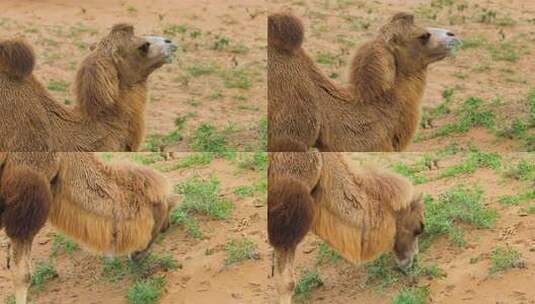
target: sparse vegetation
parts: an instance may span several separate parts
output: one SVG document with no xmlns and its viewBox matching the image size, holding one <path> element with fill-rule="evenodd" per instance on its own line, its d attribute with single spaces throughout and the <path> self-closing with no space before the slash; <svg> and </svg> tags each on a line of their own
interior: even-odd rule
<svg viewBox="0 0 535 304">
<path fill-rule="evenodd" d="M 136 282 L 127 292 L 127 296 L 128 303 L 133 304 L 149 304 L 156 303 L 161 296 L 162 290 L 165 285 L 165 277 L 155 277 L 141 280 Z"/>
<path fill-rule="evenodd" d="M 473 151 L 468 154 L 468 158 L 460 164 L 447 168 L 440 173 L 439 177 L 442 178 L 455 176 L 461 174 L 469 174 L 475 172 L 476 169 L 481 168 L 490 168 L 495 170 L 501 167 L 501 156 L 496 153 L 488 153 L 477 151 Z"/>
<path fill-rule="evenodd" d="M 491 266 L 489 270 L 490 274 L 494 274 L 498 272 L 503 272 L 515 267 L 519 267 L 521 262 L 521 254 L 515 249 L 511 247 L 505 247 L 497 246 L 492 252 L 490 258 L 491 262 Z"/>
<path fill-rule="evenodd" d="M 425 196 L 424 200 L 426 208 L 425 219 L 425 229 L 423 243 L 429 245 L 429 241 L 441 235 L 448 235 L 451 242 L 459 246 L 464 246 L 465 242 L 462 229 L 460 223 L 468 224 L 476 228 L 491 228 L 495 221 L 497 216 L 496 210 L 488 208 L 482 203 L 483 191 L 477 187 L 470 189 L 463 186 L 457 186 L 439 195 L 438 199 L 434 199 L 430 196 Z"/>
<path fill-rule="evenodd" d="M 225 250 L 226 256 L 225 261 L 225 265 L 229 265 L 247 260 L 258 259 L 258 254 L 256 251 L 257 247 L 254 242 L 246 238 L 239 239 L 233 239 L 228 242 L 225 246 Z"/>
<path fill-rule="evenodd" d="M 31 278 L 31 287 L 35 288 L 38 290 L 40 290 L 45 282 L 51 279 L 58 277 L 58 274 L 54 266 L 51 261 L 45 262 L 41 261 L 36 264 L 35 270 Z"/>
<path fill-rule="evenodd" d="M 402 288 L 398 294 L 394 298 L 392 304 L 423 304 L 427 303 L 427 298 L 429 294 L 429 289 L 425 286 L 418 286 L 420 287 L 405 288 L 407 287 Z"/>
<path fill-rule="evenodd" d="M 481 99 L 472 97 L 467 99 L 457 113 L 460 117 L 456 123 L 447 124 L 434 131 L 431 137 L 436 137 L 445 136 L 454 133 L 466 133 L 470 128 L 479 126 L 491 129 L 495 127 L 495 115 L 492 110 L 484 108 L 484 101 Z"/>
<path fill-rule="evenodd" d="M 220 186 L 219 180 L 214 176 L 207 178 L 202 178 L 199 176 L 195 176 L 175 186 L 175 191 L 182 195 L 182 202 L 171 214 L 171 221 L 176 224 L 183 225 L 188 233 L 195 238 L 201 238 L 202 234 L 196 219 L 192 216 L 196 214 L 200 214 L 208 216 L 218 220 L 227 218 L 233 210 L 233 206 L 232 202 L 224 198 L 219 194 Z"/>
<path fill-rule="evenodd" d="M 294 292 L 294 296 L 298 299 L 308 299 L 313 289 L 323 286 L 323 281 L 321 280 L 319 272 L 315 271 L 310 271 L 306 270 L 301 273 L 299 280 L 296 285 Z"/>
<path fill-rule="evenodd" d="M 68 254 L 68 255 L 72 255 L 74 251 L 78 250 L 79 246 L 74 242 L 63 235 L 61 234 L 54 234 L 53 236 L 52 251 L 52 256 L 57 256 L 60 252 L 64 252 Z"/>
<path fill-rule="evenodd" d="M 316 259 L 316 264 L 321 265 L 326 263 L 330 263 L 332 264 L 337 262 L 341 260 L 342 258 L 334 249 L 330 248 L 328 244 L 323 241 L 319 243 L 318 248 L 318 253 Z"/>
</svg>

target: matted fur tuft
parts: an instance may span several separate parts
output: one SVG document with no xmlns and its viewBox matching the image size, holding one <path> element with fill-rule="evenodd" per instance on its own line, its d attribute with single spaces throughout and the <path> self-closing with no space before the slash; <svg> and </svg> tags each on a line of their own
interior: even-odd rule
<svg viewBox="0 0 535 304">
<path fill-rule="evenodd" d="M 312 207 L 313 201 L 310 191 L 303 183 L 293 178 L 282 177 L 275 179 L 270 179 L 268 190 L 268 235 L 270 244 L 276 248 L 281 248 L 287 250 L 296 246 L 305 236 L 310 229 L 314 216 Z"/>
<path fill-rule="evenodd" d="M 119 97 L 119 77 L 112 61 L 106 58 L 99 57 L 96 53 L 86 58 L 77 72 L 75 86 L 75 91 L 79 104 L 81 110 L 85 113 L 92 117 L 96 116 L 100 113 L 109 111 L 114 105 Z"/>
<path fill-rule="evenodd" d="M 32 47 L 22 40 L 18 39 L 11 40 L 7 40 L 0 42 L 0 72 L 3 72 L 16 79 L 23 79 L 29 76 L 33 71 L 35 64 L 35 56 Z"/>
<path fill-rule="evenodd" d="M 268 45 L 290 52 L 294 51 L 301 47 L 304 37 L 304 28 L 300 19 L 289 13 L 276 13 L 278 14 L 273 14 L 268 17 Z"/>
<path fill-rule="evenodd" d="M 0 184 L 0 201 L 3 206 L 0 221 L 5 228 L 6 233 L 10 238 L 23 240 L 32 239 L 45 223 L 52 199 L 51 191 L 48 183 L 43 176 L 25 167 L 15 168 L 8 167 L 4 169 Z"/>
<path fill-rule="evenodd" d="M 377 201 L 384 202 L 390 205 L 394 211 L 399 211 L 408 208 L 413 198 L 413 187 L 409 180 L 401 175 L 385 171 L 377 168 L 369 167 L 364 167 L 362 172 L 358 174 L 359 181 L 360 181 L 363 188 L 370 197 Z"/>
</svg>

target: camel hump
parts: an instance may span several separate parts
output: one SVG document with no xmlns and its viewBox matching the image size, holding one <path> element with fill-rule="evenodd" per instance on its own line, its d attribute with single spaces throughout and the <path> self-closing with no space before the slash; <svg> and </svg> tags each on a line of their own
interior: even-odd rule
<svg viewBox="0 0 535 304">
<path fill-rule="evenodd" d="M 33 71 L 35 64 L 35 56 L 32 47 L 24 41 L 20 39 L 13 39 L 11 40 L 5 40 L 0 42 L 0 71 L 16 79 L 23 79 L 29 76 Z"/>
<path fill-rule="evenodd" d="M 313 219 L 313 199 L 308 188 L 305 184 L 294 178 L 288 177 L 279 177 L 270 179 L 268 193 L 268 233 L 269 241 L 273 247 L 287 250 L 296 246 L 305 236 L 310 229 Z"/>
<path fill-rule="evenodd" d="M 289 13 L 277 13 L 269 16 L 268 19 L 268 44 L 275 47 L 289 52 L 293 52 L 301 47 L 304 37 L 304 28 L 300 19 Z"/>
<path fill-rule="evenodd" d="M 7 167 L 3 170 L 0 182 L 0 228 L 4 227 L 7 235 L 11 238 L 24 240 L 33 238 L 46 222 L 48 211 L 52 201 L 52 197 L 50 185 L 42 174 L 25 167 Z"/>
</svg>

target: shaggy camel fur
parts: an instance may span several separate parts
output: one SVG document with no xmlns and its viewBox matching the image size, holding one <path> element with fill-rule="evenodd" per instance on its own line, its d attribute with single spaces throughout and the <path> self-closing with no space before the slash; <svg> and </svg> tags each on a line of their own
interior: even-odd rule
<svg viewBox="0 0 535 304">
<path fill-rule="evenodd" d="M 15 290 L 16 304 L 26 303 L 31 272 L 30 268 L 32 240 L 48 220 L 61 231 L 93 252 L 109 256 L 131 254 L 135 257 L 143 256 L 158 234 L 169 226 L 169 212 L 174 208 L 176 197 L 170 196 L 170 188 L 163 176 L 148 168 L 125 164 L 109 165 L 102 162 L 91 153 L 66 153 L 20 152 L 18 153 L 0 153 L 0 229 L 4 229 L 11 242 L 10 258 L 8 265 L 12 271 Z"/>
<path fill-rule="evenodd" d="M 342 88 L 336 85 L 322 73 L 302 47 L 304 32 L 302 22 L 296 17 L 286 12 L 268 16 L 268 149 L 273 152 L 296 151 L 306 151 L 310 147 L 316 147 L 321 151 L 400 151 L 405 149 L 413 136 L 418 124 L 428 65 L 446 57 L 454 46 L 461 42 L 451 32 L 441 29 L 426 29 L 416 25 L 412 15 L 404 13 L 395 14 L 387 24 L 382 27 L 375 38 L 361 46 L 354 57 L 350 71 L 350 86 Z"/>
<path fill-rule="evenodd" d="M 4 113 L 0 120 L 0 151 L 23 151 L 27 152 L 46 151 L 137 151 L 144 137 L 144 110 L 146 101 L 147 79 L 152 72 L 168 62 L 176 48 L 169 40 L 156 36 L 136 37 L 132 25 L 118 24 L 113 27 L 110 33 L 97 44 L 89 55 L 84 59 L 77 72 L 74 89 L 77 100 L 75 107 L 68 107 L 54 101 L 38 80 L 32 74 L 35 62 L 33 49 L 23 41 L 17 39 L 0 41 L 0 112 Z"/>
<path fill-rule="evenodd" d="M 401 268 L 405 269 L 410 266 L 413 256 L 418 252 L 418 235 L 423 232 L 423 217 L 424 207 L 420 195 L 415 195 L 412 185 L 403 177 L 374 169 L 367 169 L 357 173 L 352 172 L 340 153 L 320 153 L 280 152 L 270 154 L 268 181 L 268 234 L 269 240 L 275 251 L 275 277 L 280 303 L 290 304 L 295 284 L 293 276 L 293 266 L 296 247 L 303 239 L 308 232 L 312 231 L 340 253 L 346 260 L 356 263 L 372 260 L 382 253 L 393 251 Z"/>
</svg>

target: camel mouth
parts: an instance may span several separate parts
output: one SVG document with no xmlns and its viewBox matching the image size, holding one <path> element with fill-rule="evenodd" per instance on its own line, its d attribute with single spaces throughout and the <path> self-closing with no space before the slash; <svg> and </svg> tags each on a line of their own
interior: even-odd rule
<svg viewBox="0 0 535 304">
<path fill-rule="evenodd" d="M 172 62 L 175 56 L 175 54 L 178 48 L 172 41 L 166 38 L 158 36 L 145 36 L 144 39 L 151 44 L 150 45 L 149 52 L 147 56 L 150 60 L 156 62 L 152 65 L 156 66 Z"/>
<path fill-rule="evenodd" d="M 428 28 L 428 30 L 432 35 L 432 36 L 437 42 L 441 50 L 432 55 L 433 57 L 437 57 L 437 60 L 441 60 L 450 55 L 455 55 L 459 49 L 462 45 L 462 40 L 460 39 L 452 32 L 450 30 L 438 28 Z"/>
</svg>

